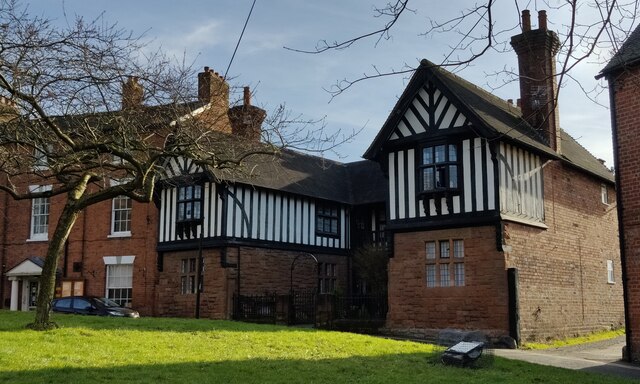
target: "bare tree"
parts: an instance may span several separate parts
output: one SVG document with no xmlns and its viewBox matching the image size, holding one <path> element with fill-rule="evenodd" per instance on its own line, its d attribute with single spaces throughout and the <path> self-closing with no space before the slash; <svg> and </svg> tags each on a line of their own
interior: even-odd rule
<svg viewBox="0 0 640 384">
<path fill-rule="evenodd" d="M 101 18 L 88 22 L 78 17 L 60 28 L 45 18 L 30 15 L 27 8 L 12 0 L 0 0 L 0 189 L 17 200 L 55 197 L 64 204 L 49 243 L 41 278 L 35 320 L 30 326 L 35 329 L 46 329 L 56 325 L 49 321 L 50 303 L 54 293 L 56 269 L 65 244 L 80 212 L 91 205 L 123 195 L 140 202 L 151 202 L 156 182 L 163 174 L 164 166 L 170 159 L 187 157 L 206 167 L 220 169 L 239 169 L 247 158 L 259 154 L 275 155 L 284 146 L 322 151 L 333 148 L 338 136 L 322 136 L 322 130 L 288 114 L 284 108 L 278 109 L 257 133 L 264 141 L 237 140 L 229 134 L 228 102 L 206 90 L 198 89 L 199 97 L 195 99 L 194 72 L 189 66 L 169 60 L 160 52 L 149 51 L 142 38 L 108 24 Z M 217 75 L 207 70 L 204 74 L 219 82 Z"/>
<path fill-rule="evenodd" d="M 559 89 L 567 80 L 578 82 L 571 73 L 578 64 L 588 59 L 604 64 L 634 29 L 638 8 L 638 0 L 591 0 L 587 1 L 567 0 L 562 1 L 543 0 L 527 3 L 526 7 L 554 10 L 551 15 L 552 28 L 558 32 L 561 43 L 557 76 Z M 472 7 L 459 9 L 458 14 L 445 16 L 441 19 L 428 19 L 428 25 L 422 30 L 414 32 L 427 38 L 441 33 L 450 42 L 448 53 L 436 63 L 440 66 L 452 67 L 454 71 L 460 70 L 487 53 L 510 51 L 509 38 L 521 32 L 520 15 L 522 2 L 512 1 L 487 0 L 475 3 Z M 320 55 L 329 51 L 344 49 L 373 40 L 375 45 L 391 37 L 403 20 L 412 14 L 428 15 L 434 4 L 430 2 L 411 2 L 407 0 L 396 0 L 373 8 L 375 17 L 382 21 L 380 28 L 338 41 L 320 40 L 313 49 L 297 49 L 284 47 L 294 51 Z M 380 71 L 375 63 L 371 63 L 372 69 L 355 78 L 338 80 L 329 90 L 333 98 L 360 82 L 371 79 L 414 72 L 420 64 L 416 63 L 398 63 L 398 67 L 385 71 Z M 499 73 L 513 79 L 518 76 L 505 67 Z M 593 90 L 579 84 L 588 97 Z"/>
</svg>

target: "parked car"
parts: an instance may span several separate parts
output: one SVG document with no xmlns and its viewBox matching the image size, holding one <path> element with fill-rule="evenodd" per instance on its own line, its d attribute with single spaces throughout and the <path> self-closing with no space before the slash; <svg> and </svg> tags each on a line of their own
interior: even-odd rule
<svg viewBox="0 0 640 384">
<path fill-rule="evenodd" d="M 121 306 L 110 299 L 90 296 L 70 296 L 53 299 L 51 307 L 52 311 L 59 313 L 80 314 L 85 315 L 108 316 L 139 318 L 139 313 L 132 309 Z"/>
</svg>

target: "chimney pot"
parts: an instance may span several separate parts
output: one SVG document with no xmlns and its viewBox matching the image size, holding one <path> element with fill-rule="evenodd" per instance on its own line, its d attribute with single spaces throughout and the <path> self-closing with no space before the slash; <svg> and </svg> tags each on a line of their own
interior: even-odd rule
<svg viewBox="0 0 640 384">
<path fill-rule="evenodd" d="M 132 109 L 136 108 L 141 107 L 144 97 L 144 92 L 143 88 L 138 81 L 138 77 L 133 76 L 129 76 L 126 82 L 122 86 L 122 109 Z"/>
<path fill-rule="evenodd" d="M 245 106 L 247 106 L 251 105 L 251 96 L 250 87 L 246 86 L 243 89 L 243 102 Z"/>
<path fill-rule="evenodd" d="M 206 66 L 204 68 L 204 72 L 206 73 L 210 71 L 210 67 Z"/>
<path fill-rule="evenodd" d="M 561 154 L 561 141 L 557 107 L 556 103 L 557 87 L 556 78 L 555 57 L 560 46 L 559 38 L 555 32 L 547 30 L 547 20 L 546 11 L 538 11 L 538 18 L 539 25 L 537 31 L 530 31 L 529 11 L 522 11 L 523 33 L 512 37 L 511 44 L 518 57 L 518 61 L 520 85 L 520 96 L 522 100 L 518 104 L 522 112 L 522 116 L 532 128 L 542 133 L 544 137 L 541 137 L 544 143 L 557 152 Z"/>
<path fill-rule="evenodd" d="M 522 28 L 523 32 L 526 32 L 531 30 L 530 11 L 528 10 L 523 10 L 522 13 Z"/>
<path fill-rule="evenodd" d="M 513 105 L 513 99 L 508 99 L 507 102 L 511 105 Z"/>
<path fill-rule="evenodd" d="M 516 106 L 519 108 L 521 108 L 521 100 L 519 97 L 516 102 Z"/>
<path fill-rule="evenodd" d="M 544 10 L 540 10 L 538 13 L 538 29 L 541 30 L 547 30 L 547 18 L 546 11 Z"/>
</svg>

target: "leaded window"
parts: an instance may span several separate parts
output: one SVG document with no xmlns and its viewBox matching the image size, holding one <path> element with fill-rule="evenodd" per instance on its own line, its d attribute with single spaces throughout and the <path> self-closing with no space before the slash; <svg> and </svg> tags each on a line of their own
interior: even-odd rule
<svg viewBox="0 0 640 384">
<path fill-rule="evenodd" d="M 460 287 L 465 285 L 464 246 L 464 241 L 461 239 L 446 239 L 437 241 L 428 241 L 425 243 L 426 283 L 426 287 L 430 288 L 441 287 Z"/>
<path fill-rule="evenodd" d="M 178 188 L 177 211 L 177 222 L 199 221 L 202 217 L 202 187 L 199 185 L 186 185 Z"/>
<path fill-rule="evenodd" d="M 336 205 L 324 204 L 317 204 L 316 207 L 316 234 L 320 236 L 331 236 L 335 237 L 339 236 L 339 210 Z"/>
<path fill-rule="evenodd" d="M 181 294 L 192 294 L 196 292 L 196 258 L 186 258 L 181 260 Z"/>
<path fill-rule="evenodd" d="M 419 167 L 420 177 L 420 190 L 423 192 L 430 192 L 454 189 L 458 189 L 458 171 L 459 167 L 458 158 L 458 145 L 448 144 L 425 147 L 422 150 L 422 156 L 421 163 Z"/>
<path fill-rule="evenodd" d="M 202 222 L 203 216 L 203 187 L 197 184 L 178 186 L 177 196 L 176 215 L 176 228 L 177 236 L 182 239 L 191 239 L 197 237 L 197 230 Z"/>
</svg>

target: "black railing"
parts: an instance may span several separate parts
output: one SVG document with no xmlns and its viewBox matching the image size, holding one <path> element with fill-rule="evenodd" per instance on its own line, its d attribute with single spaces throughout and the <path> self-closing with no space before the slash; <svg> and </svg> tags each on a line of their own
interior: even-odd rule
<svg viewBox="0 0 640 384">
<path fill-rule="evenodd" d="M 388 307 L 386 294 L 379 294 L 375 295 L 334 296 L 334 301 L 333 316 L 335 320 L 360 320 L 385 321 Z"/>
<path fill-rule="evenodd" d="M 310 324 L 315 324 L 316 315 L 317 293 L 314 291 L 294 291 L 290 296 L 289 319 L 289 325 Z"/>
<path fill-rule="evenodd" d="M 263 323 L 285 323 L 289 325 L 311 324 L 319 327 L 366 333 L 375 333 L 385 323 L 388 306 L 386 294 L 377 294 L 345 296 L 329 294 L 319 295 L 314 291 L 303 292 L 295 291 L 291 294 L 279 295 L 274 294 L 243 296 L 234 295 L 233 319 L 241 321 Z"/>
<path fill-rule="evenodd" d="M 266 295 L 254 295 L 248 296 L 238 295 L 234 295 L 234 301 L 233 316 L 234 320 L 265 323 L 276 323 L 276 308 L 277 296 L 274 294 L 268 294 Z"/>
</svg>

